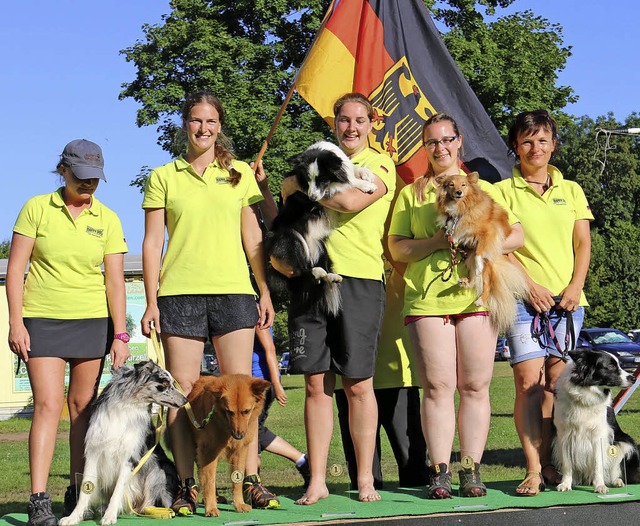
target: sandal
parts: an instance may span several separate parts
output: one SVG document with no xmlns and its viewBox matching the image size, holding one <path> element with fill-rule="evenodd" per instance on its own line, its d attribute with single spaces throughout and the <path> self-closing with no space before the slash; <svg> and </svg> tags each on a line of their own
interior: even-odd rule
<svg viewBox="0 0 640 526">
<path fill-rule="evenodd" d="M 527 471 L 525 478 L 516 488 L 516 495 L 521 496 L 535 496 L 544 491 L 546 487 L 540 472 L 531 471 Z M 536 485 L 532 480 L 538 479 L 540 482 Z M 523 489 L 527 492 L 518 492 L 517 489 Z"/>
<path fill-rule="evenodd" d="M 427 497 L 430 499 L 445 499 L 452 498 L 452 488 L 451 484 L 452 480 L 452 475 L 445 463 L 440 463 L 429 467 L 429 484 L 427 488 Z"/>
<path fill-rule="evenodd" d="M 553 464 L 549 463 L 544 465 L 541 470 L 542 479 L 546 485 L 552 485 L 556 486 L 561 483 L 562 477 L 560 473 Z M 548 472 L 552 472 L 552 476 L 545 475 L 545 470 Z"/>
<path fill-rule="evenodd" d="M 487 492 L 486 486 L 482 483 L 479 468 L 479 463 L 475 462 L 471 468 L 463 468 L 458 472 L 460 481 L 459 494 L 460 497 L 479 497 L 486 496 Z"/>
</svg>

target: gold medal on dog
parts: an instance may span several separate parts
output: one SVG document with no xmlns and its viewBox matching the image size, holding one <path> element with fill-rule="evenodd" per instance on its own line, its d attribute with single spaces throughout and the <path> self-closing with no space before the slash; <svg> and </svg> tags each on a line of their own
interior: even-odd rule
<svg viewBox="0 0 640 526">
<path fill-rule="evenodd" d="M 470 456 L 463 456 L 461 460 L 461 464 L 464 469 L 472 469 L 474 466 L 474 461 L 472 457 Z"/>
<path fill-rule="evenodd" d="M 82 492 L 86 494 L 91 494 L 95 490 L 95 486 L 93 482 L 89 481 L 86 481 L 82 483 L 81 488 Z"/>
<path fill-rule="evenodd" d="M 232 483 L 237 483 L 235 484 L 242 482 L 244 478 L 243 473 L 238 470 L 236 470 L 231 473 L 231 479 Z"/>
<path fill-rule="evenodd" d="M 343 469 L 341 465 L 337 464 L 334 464 L 330 466 L 329 471 L 330 475 L 334 477 L 338 477 L 343 474 Z"/>
<path fill-rule="evenodd" d="M 619 451 L 617 447 L 614 445 L 610 445 L 608 448 L 608 455 L 611 457 L 616 457 L 619 455 Z"/>
</svg>

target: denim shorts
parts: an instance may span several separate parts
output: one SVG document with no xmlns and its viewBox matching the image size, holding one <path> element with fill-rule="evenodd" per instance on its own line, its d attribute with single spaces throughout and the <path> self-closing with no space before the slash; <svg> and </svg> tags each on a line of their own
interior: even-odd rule
<svg viewBox="0 0 640 526">
<path fill-rule="evenodd" d="M 514 324 L 507 332 L 506 336 L 508 340 L 511 356 L 510 361 L 511 365 L 536 358 L 545 358 L 550 355 L 562 358 L 562 352 L 558 350 L 554 342 L 544 335 L 538 338 L 533 335 L 533 323 L 537 312 L 527 303 L 518 302 L 516 320 Z M 567 318 L 554 310 L 548 315 L 561 350 L 565 350 L 566 322 Z M 574 325 L 574 337 L 572 341 L 575 348 L 575 341 L 582 327 L 584 319 L 584 307 L 580 307 L 572 314 Z"/>
</svg>

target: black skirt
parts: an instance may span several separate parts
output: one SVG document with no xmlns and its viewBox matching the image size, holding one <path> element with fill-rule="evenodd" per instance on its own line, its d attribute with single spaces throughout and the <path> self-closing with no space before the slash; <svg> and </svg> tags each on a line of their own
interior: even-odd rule
<svg viewBox="0 0 640 526">
<path fill-rule="evenodd" d="M 30 337 L 30 348 L 29 357 L 92 358 L 102 358 L 109 352 L 113 339 L 113 325 L 110 318 L 79 319 L 63 320 L 43 318 L 24 318 L 24 323 Z"/>
</svg>

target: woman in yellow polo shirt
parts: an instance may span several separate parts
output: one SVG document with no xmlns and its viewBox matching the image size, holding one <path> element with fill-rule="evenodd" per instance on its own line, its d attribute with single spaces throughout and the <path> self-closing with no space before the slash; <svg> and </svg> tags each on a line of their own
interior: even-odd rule
<svg viewBox="0 0 640 526">
<path fill-rule="evenodd" d="M 344 278 L 340 286 L 343 309 L 337 316 L 330 316 L 312 309 L 292 295 L 289 310 L 289 328 L 291 355 L 290 365 L 292 373 L 305 373 L 305 426 L 311 473 L 310 483 L 305 493 L 296 503 L 302 505 L 311 505 L 330 495 L 326 483 L 326 472 L 329 449 L 333 428 L 333 394 L 337 374 L 341 376 L 350 411 L 350 428 L 357 460 L 358 499 L 362 502 L 378 501 L 380 497 L 374 486 L 372 467 L 377 426 L 377 407 L 373 385 L 377 348 L 384 309 L 385 294 L 383 280 L 382 240 L 385 222 L 394 193 L 396 176 L 394 164 L 390 157 L 368 147 L 368 134 L 372 131 L 373 108 L 369 100 L 362 93 L 347 93 L 334 102 L 335 129 L 338 145 L 354 164 L 370 169 L 375 176 L 376 191 L 368 194 L 354 188 L 320 201 L 332 217 L 335 227 L 327 242 L 327 248 L 333 264 L 333 270 Z M 283 180 L 282 192 L 285 197 L 299 189 L 294 176 Z"/>
<path fill-rule="evenodd" d="M 454 398 L 456 389 L 461 397 L 457 419 L 463 470 L 459 471 L 460 485 L 459 494 L 463 497 L 478 497 L 486 494 L 486 488 L 481 479 L 479 468 L 488 433 L 491 415 L 489 390 L 493 369 L 496 332 L 485 308 L 476 306 L 475 290 L 459 286 L 458 281 L 468 275 L 465 264 L 454 265 L 450 279 L 444 280 L 444 273 L 450 268 L 451 256 L 445 234 L 437 225 L 435 176 L 451 174 L 464 174 L 460 168 L 461 160 L 462 137 L 454 118 L 439 112 L 428 119 L 423 128 L 422 136 L 429 163 L 426 174 L 400 192 L 394 208 L 389 233 L 389 249 L 394 260 L 408 264 L 404 277 L 406 283 L 404 316 L 415 356 L 415 363 L 423 388 L 422 423 L 430 464 L 428 499 L 452 498 L 452 477 L 449 466 L 456 425 Z M 522 245 L 522 231 L 511 214 L 512 232 L 505 242 L 504 250 L 511 251 Z M 500 195 L 492 185 L 481 180 L 479 186 L 506 209 Z"/>
<path fill-rule="evenodd" d="M 561 478 L 551 463 L 551 429 L 554 383 L 564 368 L 563 355 L 571 342 L 566 337 L 566 311 L 571 313 L 574 324 L 574 341 L 582 325 L 586 300 L 583 289 L 590 260 L 590 221 L 593 217 L 584 193 L 578 184 L 564 179 L 560 171 L 549 163 L 558 146 L 556 121 L 544 110 L 519 113 L 509 132 L 508 143 L 520 162 L 513 168 L 513 177 L 496 184 L 510 209 L 521 222 L 525 235 L 525 245 L 514 252 L 515 259 L 525 268 L 531 293 L 528 302 L 519 304 L 516 322 L 507 335 L 509 341 L 516 391 L 514 419 L 526 460 L 526 477 L 515 491 L 521 496 L 534 496 L 544 489 L 544 483 L 558 484 Z M 549 322 L 545 324 L 539 317 L 539 313 L 548 313 Z M 548 325 L 554 328 L 555 339 L 549 336 Z M 537 315 L 539 323 L 533 322 Z"/>
<path fill-rule="evenodd" d="M 173 161 L 152 171 L 147 184 L 142 206 L 145 210 L 145 234 L 143 244 L 143 272 L 147 307 L 141 322 L 143 334 L 149 335 L 153 325 L 161 335 L 168 369 L 187 395 L 199 377 L 205 340 L 211 339 L 216 351 L 222 374 L 242 373 L 250 375 L 255 327 L 268 328 L 272 324 L 274 312 L 266 282 L 266 265 L 262 245 L 262 233 L 258 220 L 257 203 L 263 199 L 250 166 L 234 158 L 221 131 L 225 115 L 221 102 L 211 92 L 199 92 L 187 97 L 182 112 L 183 128 L 189 140 L 186 153 Z M 194 479 L 195 450 L 186 427 L 191 425 L 184 410 L 169 410 L 168 425 L 175 462 L 182 482 L 180 491 L 173 507 L 177 513 L 188 514 L 195 512 L 198 495 Z M 258 448 L 255 440 L 253 453 L 248 456 L 244 499 L 254 507 L 274 507 L 278 505 L 276 497 L 262 486 L 258 476 Z M 260 295 L 257 309 L 247 263 L 248 258 Z M 168 234 L 166 252 L 162 258 L 166 227 Z"/>
<path fill-rule="evenodd" d="M 24 205 L 14 226 L 6 278 L 6 288 L 9 311 L 9 347 L 26 365 L 33 395 L 34 411 L 29 440 L 31 491 L 28 513 L 30 526 L 57 526 L 57 520 L 51 510 L 51 501 L 46 489 L 55 446 L 57 429 L 64 401 L 65 365 L 69 364 L 70 376 L 67 400 L 71 424 L 70 435 L 70 484 L 64 498 L 64 514 L 70 514 L 76 503 L 76 477 L 82 478 L 84 462 L 84 440 L 89 418 L 89 405 L 95 397 L 106 354 L 110 355 L 112 367 L 120 367 L 129 356 L 126 316 L 123 256 L 127 249 L 120 221 L 115 214 L 94 197 L 100 179 L 105 181 L 102 152 L 98 145 L 82 138 L 68 143 L 55 170 L 64 179 L 64 185 L 53 193 L 34 197 Z M 27 263 L 29 268 L 25 284 L 24 276 Z"/>
</svg>

